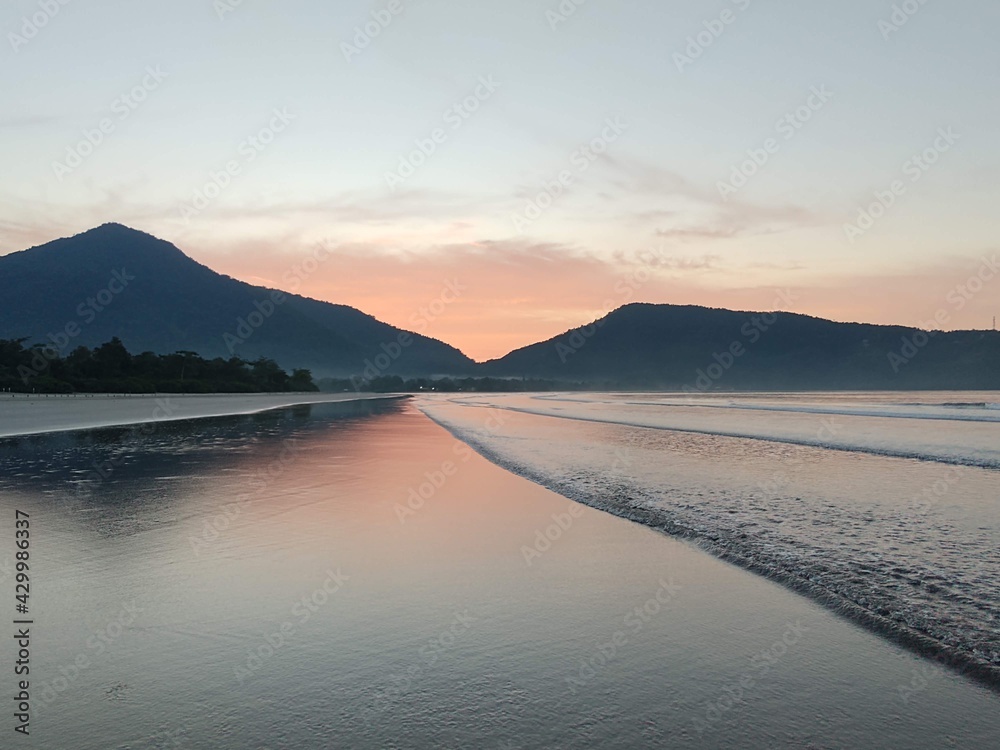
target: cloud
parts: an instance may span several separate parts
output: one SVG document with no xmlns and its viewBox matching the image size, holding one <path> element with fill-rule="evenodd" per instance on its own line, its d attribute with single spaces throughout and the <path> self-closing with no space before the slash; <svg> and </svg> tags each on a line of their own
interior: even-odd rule
<svg viewBox="0 0 1000 750">
<path fill-rule="evenodd" d="M 703 240 L 726 239 L 731 238 L 738 235 L 740 230 L 732 227 L 726 228 L 696 227 L 691 228 L 659 229 L 655 231 L 655 236 L 668 240 L 675 240 L 683 242 L 694 240 Z"/>
<path fill-rule="evenodd" d="M 682 243 L 727 240 L 745 236 L 773 234 L 790 230 L 836 223 L 836 217 L 823 215 L 805 207 L 790 204 L 764 205 L 737 199 L 724 202 L 714 187 L 703 186 L 679 173 L 659 165 L 609 153 L 597 162 L 604 171 L 605 179 L 634 204 L 642 205 L 653 201 L 661 205 L 631 211 L 614 219 L 622 226 L 632 226 L 651 230 L 654 236 L 667 241 Z"/>
<path fill-rule="evenodd" d="M 662 246 L 636 252 L 616 251 L 613 255 L 615 262 L 621 266 L 642 266 L 650 268 L 681 272 L 688 271 L 701 271 L 719 268 L 722 257 L 716 254 L 706 254 L 695 256 L 688 256 L 668 255 Z"/>
<path fill-rule="evenodd" d="M 352 306 L 402 328 L 414 330 L 414 317 L 439 298 L 447 284 L 457 282 L 466 290 L 421 332 L 446 341 L 479 360 L 501 356 L 512 350 L 587 323 L 629 302 L 692 304 L 746 310 L 774 310 L 777 291 L 771 280 L 779 278 L 799 296 L 794 311 L 837 320 L 917 325 L 943 307 L 951 312 L 952 327 L 989 327 L 999 288 L 988 287 L 960 311 L 952 308 L 946 295 L 980 266 L 976 258 L 953 258 L 934 265 L 885 270 L 871 274 L 824 274 L 791 261 L 785 263 L 725 260 L 718 254 L 683 254 L 664 248 L 654 251 L 622 251 L 601 255 L 578 245 L 521 238 L 486 239 L 432 244 L 328 240 L 329 256 L 295 291 L 314 298 Z M 282 226 L 282 231 L 220 240 L 217 235 L 189 231 L 185 237 L 162 235 L 197 260 L 222 273 L 253 283 L 287 288 L 287 273 L 312 254 L 316 243 L 308 231 Z M 0 222 L 3 238 L 31 238 L 15 250 L 89 228 L 50 222 L 43 233 L 33 217 L 27 222 Z"/>
<path fill-rule="evenodd" d="M 438 298 L 448 282 L 457 282 L 467 290 L 422 332 L 451 343 L 475 358 L 484 359 L 501 355 L 516 347 L 576 325 L 581 315 L 593 317 L 600 312 L 603 301 L 614 296 L 614 286 L 623 273 L 615 261 L 569 245 L 516 239 L 486 240 L 412 248 L 399 248 L 356 242 L 334 245 L 320 270 L 304 282 L 299 292 L 311 297 L 354 306 L 385 321 L 412 330 L 414 317 Z M 310 252 L 309 246 L 277 246 L 259 238 L 256 242 L 187 248 L 198 260 L 223 273 L 252 282 L 255 278 L 281 279 L 294 264 Z"/>
<path fill-rule="evenodd" d="M 47 115 L 27 115 L 23 116 L 0 117 L 0 129 L 35 128 L 55 122 L 59 121 L 63 118 Z"/>
<path fill-rule="evenodd" d="M 321 270 L 300 290 L 309 296 L 354 306 L 395 325 L 412 329 L 412 317 L 437 298 L 448 281 L 455 280 L 468 290 L 423 332 L 453 344 L 478 360 L 492 358 L 587 323 L 624 304 L 634 302 L 689 304 L 763 311 L 776 309 L 780 288 L 791 287 L 799 297 L 792 311 L 838 320 L 915 325 L 948 304 L 946 294 L 979 267 L 974 259 L 954 259 L 948 263 L 869 275 L 849 274 L 818 276 L 813 269 L 793 263 L 749 263 L 727 265 L 715 254 L 684 256 L 663 251 L 652 256 L 622 251 L 607 258 L 575 246 L 522 240 L 485 240 L 401 251 L 358 242 L 337 247 Z M 262 242 L 250 253 L 246 247 L 215 260 L 202 253 L 198 259 L 241 279 L 250 274 L 279 279 L 297 252 L 278 253 Z M 953 310 L 953 327 L 988 327 L 995 293 L 984 291 L 961 312 Z M 767 284 L 776 269 L 782 271 L 787 283 Z M 642 267 L 655 270 L 652 275 L 636 272 Z M 723 277 L 711 272 L 727 270 Z"/>
</svg>

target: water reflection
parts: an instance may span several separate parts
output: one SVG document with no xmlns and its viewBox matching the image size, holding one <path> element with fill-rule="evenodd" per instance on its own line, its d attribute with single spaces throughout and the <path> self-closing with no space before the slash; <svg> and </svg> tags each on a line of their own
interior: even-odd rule
<svg viewBox="0 0 1000 750">
<path fill-rule="evenodd" d="M 321 434 L 337 439 L 348 438 L 352 430 L 369 418 L 397 413 L 404 408 L 403 400 L 376 400 L 301 405 L 257 414 L 98 429 L 0 439 L 0 491 L 43 496 L 47 512 L 57 511 L 84 524 L 96 523 L 102 534 L 123 533 L 142 526 L 141 518 L 150 519 L 166 511 L 207 480 L 224 478 L 226 491 L 236 496 L 256 491 L 268 473 L 287 465 L 295 448 Z M 108 514 L 133 517 L 128 524 L 108 523 Z"/>
<path fill-rule="evenodd" d="M 248 417 L 163 425 L 147 437 L 120 430 L 4 442 L 0 447 L 2 513 L 18 507 L 32 514 L 38 591 L 31 612 L 41 626 L 37 646 L 38 746 L 82 750 L 157 748 L 169 737 L 181 737 L 181 748 L 557 748 L 877 746 L 890 719 L 901 745 L 939 748 L 948 734 L 967 746 L 982 746 L 996 729 L 996 698 L 948 675 L 938 678 L 911 707 L 898 704 L 896 690 L 919 662 L 779 588 L 663 536 L 565 500 L 487 463 L 406 403 L 316 406 Z M 693 719 L 797 620 L 810 629 L 735 710 L 699 736 Z M 85 479 L 110 453 L 123 459 L 105 482 Z M 528 566 L 522 548 L 537 544 L 546 548 Z M 562 530 L 544 546 L 537 539 L 554 524 Z M 65 483 L 88 481 L 90 493 L 78 494 Z M 623 628 L 628 634 L 609 657 L 609 644 Z M 0 659 L 8 662 L 11 638 L 2 640 Z"/>
</svg>

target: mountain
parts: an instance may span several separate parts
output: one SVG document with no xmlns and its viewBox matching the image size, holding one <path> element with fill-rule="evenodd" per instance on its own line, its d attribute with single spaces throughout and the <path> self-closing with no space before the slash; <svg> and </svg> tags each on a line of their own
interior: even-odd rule
<svg viewBox="0 0 1000 750">
<path fill-rule="evenodd" d="M 309 368 L 317 377 L 460 376 L 523 377 L 581 383 L 591 387 L 707 390 L 902 389 L 1000 389 L 1000 333 L 985 331 L 927 333 L 914 328 L 835 322 L 788 312 L 753 313 L 692 306 L 629 304 L 588 325 L 478 365 L 455 348 L 434 339 L 402 331 L 353 308 L 251 285 L 220 274 L 194 261 L 172 244 L 118 224 L 106 224 L 87 232 L 0 258 L 0 339 L 29 338 L 29 343 L 49 343 L 65 355 L 81 344 L 93 348 L 117 336 L 131 353 L 191 351 L 205 357 L 271 358 L 284 368 Z"/>
<path fill-rule="evenodd" d="M 316 376 L 344 377 L 389 374 L 422 375 L 468 373 L 475 363 L 453 347 L 431 338 L 404 332 L 351 307 L 332 304 L 248 284 L 216 272 L 193 260 L 172 244 L 119 224 L 106 224 L 79 235 L 0 257 L 0 339 L 30 337 L 29 343 L 51 344 L 65 355 L 81 344 L 92 348 L 117 336 L 131 352 L 152 351 L 161 355 L 186 350 L 208 357 L 272 358 L 285 368 L 310 368 Z"/>
<path fill-rule="evenodd" d="M 951 389 L 1000 389 L 1000 333 L 992 331 L 925 332 L 912 328 L 836 322 L 794 313 L 751 313 L 692 306 L 629 304 L 588 325 L 518 350 L 479 366 L 480 373 L 500 377 L 529 377 L 580 381 L 597 386 L 694 390 Z"/>
</svg>

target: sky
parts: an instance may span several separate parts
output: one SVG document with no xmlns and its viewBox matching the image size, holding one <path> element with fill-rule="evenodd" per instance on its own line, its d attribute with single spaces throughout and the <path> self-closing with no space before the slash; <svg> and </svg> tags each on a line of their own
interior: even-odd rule
<svg viewBox="0 0 1000 750">
<path fill-rule="evenodd" d="M 143 4 L 121 0 L 9 0 L 0 7 L 0 255 L 116 221 L 171 241 L 202 264 L 251 283 L 289 288 L 311 297 L 354 306 L 396 326 L 420 329 L 482 361 L 590 322 L 625 302 L 692 304 L 750 310 L 787 310 L 845 321 L 941 326 L 946 329 L 990 328 L 1000 305 L 1000 268 L 994 271 L 1000 228 L 1000 98 L 998 94 L 1000 6 L 987 0 L 694 1 L 508 0 L 502 3 L 443 1 L 191 0 Z"/>
</svg>

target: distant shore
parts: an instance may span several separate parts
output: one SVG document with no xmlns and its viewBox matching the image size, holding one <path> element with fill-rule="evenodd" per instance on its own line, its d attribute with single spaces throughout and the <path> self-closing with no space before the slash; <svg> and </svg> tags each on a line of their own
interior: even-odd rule
<svg viewBox="0 0 1000 750">
<path fill-rule="evenodd" d="M 390 394 L 350 393 L 320 393 L 316 392 L 284 393 L 221 394 L 81 394 L 73 395 L 0 393 L 0 438 L 97 428 L 258 413 L 263 411 L 297 405 L 399 398 L 406 397 Z"/>
</svg>

